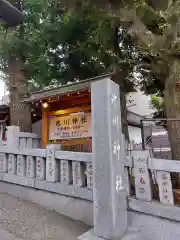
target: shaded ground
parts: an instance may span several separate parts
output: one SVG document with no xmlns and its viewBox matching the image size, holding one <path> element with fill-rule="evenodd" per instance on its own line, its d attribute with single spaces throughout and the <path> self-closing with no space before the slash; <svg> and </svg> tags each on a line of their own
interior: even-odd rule
<svg viewBox="0 0 180 240">
<path fill-rule="evenodd" d="M 70 219 L 55 212 L 51 212 L 36 204 L 33 204 L 16 198 L 5 194 L 0 193 L 0 240 L 48 240 L 52 239 L 55 240 L 76 240 L 79 235 L 80 235 L 90 228 L 84 224 Z"/>
</svg>

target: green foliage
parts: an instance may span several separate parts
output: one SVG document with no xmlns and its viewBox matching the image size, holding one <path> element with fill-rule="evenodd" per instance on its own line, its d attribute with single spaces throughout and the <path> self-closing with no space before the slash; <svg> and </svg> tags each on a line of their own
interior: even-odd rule
<svg viewBox="0 0 180 240">
<path fill-rule="evenodd" d="M 151 98 L 151 105 L 154 110 L 155 110 L 154 115 L 155 118 L 161 118 L 165 117 L 164 109 L 164 105 L 163 100 L 162 98 L 157 96 L 158 95 L 152 95 Z"/>
<path fill-rule="evenodd" d="M 84 3 L 79 11 L 66 8 L 60 8 L 58 1 L 51 0 L 47 2 L 46 0 L 24 0 L 23 6 L 24 12 L 24 24 L 14 29 L 8 29 L 6 25 L 1 24 L 0 33 L 0 64 L 1 68 L 6 69 L 9 53 L 23 59 L 24 63 L 24 70 L 31 86 L 34 85 L 42 88 L 62 84 L 79 79 L 84 79 L 106 73 L 111 72 L 115 69 L 121 70 L 123 78 L 127 80 L 127 91 L 131 91 L 133 87 L 133 82 L 131 76 L 135 62 L 133 45 L 131 39 L 128 35 L 126 30 L 121 27 L 111 15 L 102 10 L 98 10 L 92 6 Z M 113 48 L 115 44 L 119 44 L 118 51 Z M 118 32 L 115 32 L 118 27 Z"/>
<path fill-rule="evenodd" d="M 135 69 L 142 74 L 142 89 L 148 93 L 162 93 L 164 88 L 164 79 L 167 74 L 166 70 L 169 68 L 164 68 L 165 63 L 164 58 L 159 55 L 159 53 L 155 54 L 146 49 L 139 49 L 134 39 L 129 34 L 127 27 L 122 24 L 115 16 L 112 12 L 106 12 L 102 9 L 98 9 L 85 3 L 77 10 L 66 8 L 61 8 L 58 1 L 51 0 L 47 2 L 46 0 L 24 0 L 23 6 L 24 12 L 24 24 L 14 29 L 8 29 L 6 25 L 1 24 L 0 29 L 0 67 L 6 70 L 9 53 L 22 58 L 24 62 L 24 69 L 30 85 L 29 90 L 34 85 L 39 88 L 67 83 L 76 79 L 83 79 L 96 76 L 105 73 L 117 70 L 121 72 L 121 78 L 125 80 L 126 92 L 132 91 L 134 86 L 134 81 L 132 77 L 132 73 Z M 136 13 L 140 19 L 150 31 L 157 35 L 162 35 L 167 28 L 167 22 L 165 19 L 168 15 L 162 15 L 160 11 L 156 11 L 143 0 L 139 1 L 132 0 L 127 3 L 135 9 Z"/>
</svg>

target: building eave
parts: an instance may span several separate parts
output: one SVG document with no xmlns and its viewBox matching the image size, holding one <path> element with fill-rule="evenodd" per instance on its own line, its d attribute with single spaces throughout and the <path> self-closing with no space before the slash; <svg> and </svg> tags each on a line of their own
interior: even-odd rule
<svg viewBox="0 0 180 240">
<path fill-rule="evenodd" d="M 1 19 L 6 22 L 7 22 L 9 26 L 15 26 L 22 23 L 23 19 L 23 14 L 15 7 L 7 1 L 5 0 L 0 0 L 0 19 Z"/>
<path fill-rule="evenodd" d="M 127 121 L 128 119 L 128 125 L 136 127 L 141 128 L 141 120 L 145 119 L 143 118 L 145 117 L 134 112 L 128 110 Z"/>
<path fill-rule="evenodd" d="M 90 88 L 90 87 L 92 83 L 93 82 L 101 80 L 105 78 L 113 76 L 112 75 L 112 73 L 108 73 L 110 74 L 103 75 L 96 77 L 84 80 L 70 84 L 67 84 L 56 88 L 52 88 L 47 90 L 43 90 L 41 91 L 35 92 L 29 97 L 22 101 L 28 103 L 41 100 L 44 100 L 50 97 L 54 97 L 65 94 L 70 92 L 74 92 L 78 91 L 82 89 L 86 89 Z"/>
</svg>

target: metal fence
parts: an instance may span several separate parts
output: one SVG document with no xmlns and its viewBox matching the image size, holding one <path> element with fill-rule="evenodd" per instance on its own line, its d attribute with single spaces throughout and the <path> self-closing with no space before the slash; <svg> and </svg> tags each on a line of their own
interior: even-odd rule
<svg viewBox="0 0 180 240">
<path fill-rule="evenodd" d="M 180 131 L 180 118 L 159 118 L 157 119 L 145 119 L 141 120 L 142 124 L 142 146 L 143 150 L 148 149 L 146 148 L 151 149 L 152 153 L 155 158 L 172 159 L 171 152 L 171 148 L 169 140 L 168 129 L 168 125 L 171 124 L 176 128 L 175 131 Z M 176 144 L 179 144 L 178 140 Z"/>
</svg>

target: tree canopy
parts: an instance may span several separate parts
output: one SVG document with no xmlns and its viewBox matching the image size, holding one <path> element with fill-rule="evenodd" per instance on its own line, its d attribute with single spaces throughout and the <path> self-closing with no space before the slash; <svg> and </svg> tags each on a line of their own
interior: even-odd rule
<svg viewBox="0 0 180 240">
<path fill-rule="evenodd" d="M 156 92 L 163 97 L 163 104 L 167 118 L 176 118 L 180 116 L 180 93 L 179 89 L 180 61 L 180 56 L 179 52 L 180 48 L 180 37 L 179 33 L 180 21 L 180 1 L 176 0 L 172 1 L 168 0 L 165 1 L 161 0 L 156 1 L 152 0 L 149 1 L 145 0 L 134 0 L 116 1 L 110 0 L 98 2 L 91 0 L 89 1 L 98 8 L 102 8 L 106 9 L 107 13 L 112 15 L 126 30 L 128 34 L 137 48 L 140 55 L 141 64 L 138 63 L 138 69 L 143 74 L 142 83 L 143 89 L 147 92 L 151 91 Z M 180 122 L 168 120 L 167 123 L 167 127 L 169 135 L 169 139 L 171 144 L 172 156 L 175 159 L 180 159 Z M 72 6 L 72 0 L 70 0 L 65 2 Z M 73 6 L 76 2 L 78 1 L 73 1 Z"/>
<path fill-rule="evenodd" d="M 110 5 L 109 9 L 99 7 L 92 4 L 79 4 L 73 9 L 66 7 L 62 7 L 59 1 L 31 0 L 24 0 L 23 4 L 24 18 L 24 24 L 13 29 L 9 29 L 5 24 L 1 24 L 0 53 L 0 64 L 1 68 L 8 72 L 8 61 L 9 53 L 17 58 L 21 58 L 23 62 L 21 66 L 30 86 L 34 88 L 43 88 L 61 84 L 78 79 L 79 80 L 109 72 L 116 72 L 118 77 L 117 82 L 120 86 L 121 92 L 127 92 L 132 91 L 136 83 L 132 73 L 136 71 L 141 73 L 141 77 L 139 83 L 142 88 L 147 94 L 153 93 L 163 98 L 165 113 L 168 118 L 180 116 L 180 109 L 179 105 L 180 99 L 179 85 L 180 65 L 179 51 L 180 45 L 179 31 L 180 15 L 180 1 L 176 0 L 172 2 L 164 1 L 129 0 L 123 1 L 107 1 Z M 180 148 L 176 143 L 180 137 L 179 125 L 173 123 L 169 121 L 168 128 L 173 154 L 173 158 L 180 159 Z"/>
<path fill-rule="evenodd" d="M 115 36 L 116 27 L 120 25 L 113 20 L 105 11 L 97 9 L 84 4 L 80 11 L 67 8 L 60 8 L 57 2 L 53 0 L 47 1 L 43 0 L 37 1 L 29 0 L 25 0 L 23 5 L 24 13 L 23 36 L 20 37 L 19 30 L 20 26 L 9 30 L 5 24 L 1 25 L 1 43 L 0 41 L 1 68 L 6 70 L 9 51 L 16 56 L 20 56 L 24 61 L 24 70 L 29 83 L 41 88 L 49 86 L 61 84 L 78 79 L 80 80 L 113 71 L 115 64 L 121 69 L 128 81 L 128 85 L 132 80 L 131 75 L 134 65 L 135 56 L 133 56 L 132 46 L 133 46 L 131 39 L 124 28 L 120 28 Z M 119 50 L 115 54 L 114 47 L 115 40 L 119 45 Z M 130 84 L 130 89 L 131 90 L 132 84 Z"/>
</svg>

